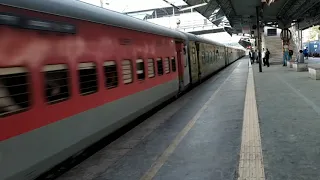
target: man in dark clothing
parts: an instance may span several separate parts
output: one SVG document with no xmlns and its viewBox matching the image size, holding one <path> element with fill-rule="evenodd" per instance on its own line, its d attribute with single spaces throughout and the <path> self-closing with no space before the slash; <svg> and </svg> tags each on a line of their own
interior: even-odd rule
<svg viewBox="0 0 320 180">
<path fill-rule="evenodd" d="M 270 53 L 268 49 L 266 49 L 265 56 L 265 61 L 268 68 L 270 66 L 269 61 Z"/>
<path fill-rule="evenodd" d="M 292 59 L 293 54 L 293 50 L 289 50 L 289 61 L 293 60 Z"/>
<path fill-rule="evenodd" d="M 250 56 L 251 64 L 255 63 L 254 62 L 254 56 L 255 58 L 254 53 L 254 51 L 252 49 L 250 52 Z"/>
</svg>

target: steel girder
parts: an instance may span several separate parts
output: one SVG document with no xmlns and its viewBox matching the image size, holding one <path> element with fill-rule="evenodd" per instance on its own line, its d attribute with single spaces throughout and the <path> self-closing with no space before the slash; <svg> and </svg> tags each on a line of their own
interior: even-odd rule
<svg viewBox="0 0 320 180">
<path fill-rule="evenodd" d="M 218 3 L 214 0 L 210 0 L 210 1 L 207 5 L 205 10 L 202 15 L 207 18 L 210 19 L 208 18 L 212 15 L 212 11 L 213 13 L 218 7 L 219 9 L 219 7 Z"/>
<path fill-rule="evenodd" d="M 298 19 L 304 16 L 306 12 L 307 11 L 314 6 L 319 3 L 319 0 L 287 0 L 287 1 L 277 15 L 277 18 L 282 22 L 284 27 L 289 26 L 293 20 Z"/>
<path fill-rule="evenodd" d="M 214 24 L 217 26 L 218 26 L 222 23 L 225 23 L 225 21 L 223 17 L 225 17 L 225 15 L 223 11 L 220 7 L 216 0 L 211 0 L 209 1 L 205 1 L 208 3 L 205 7 L 195 8 L 196 11 L 201 14 Z M 196 5 L 195 0 L 184 0 L 187 4 L 192 5 Z M 200 4 L 200 0 L 198 0 L 199 2 Z M 228 23 L 229 25 L 229 22 Z"/>
<path fill-rule="evenodd" d="M 320 24 L 320 13 L 317 14 L 311 17 L 307 18 L 300 22 L 299 21 L 298 28 L 304 30 L 302 29 L 306 29 L 312 26 L 312 25 L 316 25 Z"/>
<path fill-rule="evenodd" d="M 303 17 L 306 13 L 306 12 L 312 8 L 314 8 L 319 2 L 319 0 L 307 0 L 307 2 L 300 7 L 299 8 L 301 9 L 296 9 L 298 10 L 292 12 L 292 15 L 293 19 L 298 19 L 299 17 Z"/>
<path fill-rule="evenodd" d="M 233 21 L 233 17 L 234 18 L 236 14 L 233 6 L 232 5 L 231 1 L 229 0 L 216 0 L 217 2 L 220 6 L 220 7 L 229 21 L 230 25 L 232 26 L 234 25 Z"/>
</svg>

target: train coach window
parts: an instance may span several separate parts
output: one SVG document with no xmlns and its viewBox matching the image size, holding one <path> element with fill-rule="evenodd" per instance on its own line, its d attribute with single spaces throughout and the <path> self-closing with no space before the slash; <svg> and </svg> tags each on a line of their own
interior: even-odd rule
<svg viewBox="0 0 320 180">
<path fill-rule="evenodd" d="M 202 55 L 202 63 L 205 64 L 205 52 L 203 50 Z"/>
<path fill-rule="evenodd" d="M 195 47 L 193 47 L 192 50 L 192 58 L 193 64 L 196 64 L 196 57 L 197 59 Z"/>
<path fill-rule="evenodd" d="M 65 100 L 69 98 L 70 94 L 69 93 L 69 81 L 68 70 L 67 65 L 63 64 L 59 64 L 55 65 L 48 65 L 44 66 L 43 71 L 45 79 L 45 89 L 46 101 L 50 104 L 52 104 L 60 102 Z"/>
<path fill-rule="evenodd" d="M 164 69 L 166 74 L 169 73 L 170 73 L 170 65 L 169 58 L 165 58 L 164 63 Z"/>
<path fill-rule="evenodd" d="M 172 70 L 174 72 L 176 72 L 176 61 L 174 57 L 171 58 Z"/>
<path fill-rule="evenodd" d="M 138 80 L 144 80 L 145 78 L 144 65 L 144 61 L 142 59 L 138 59 L 137 61 L 136 59 L 136 71 Z"/>
<path fill-rule="evenodd" d="M 150 78 L 155 77 L 155 70 L 154 63 L 154 59 L 148 59 L 148 77 Z"/>
<path fill-rule="evenodd" d="M 123 80 L 124 84 L 128 84 L 132 82 L 133 82 L 132 73 L 132 65 L 131 60 L 123 60 L 122 63 L 122 70 Z"/>
<path fill-rule="evenodd" d="M 213 65 L 214 61 L 214 51 L 212 51 L 211 54 L 211 62 Z"/>
<path fill-rule="evenodd" d="M 163 65 L 162 60 L 163 59 L 159 58 L 157 60 L 157 65 L 158 75 L 163 75 Z"/>
<path fill-rule="evenodd" d="M 105 79 L 106 77 L 105 82 L 105 86 L 109 89 L 114 88 L 118 86 L 118 80 L 117 67 L 115 61 L 107 61 L 105 62 L 104 63 L 104 69 Z"/>
<path fill-rule="evenodd" d="M 209 63 L 209 52 L 205 52 L 205 63 Z"/>
<path fill-rule="evenodd" d="M 10 68 L 0 68 L 0 117 L 2 117 L 27 110 L 30 107 L 28 85 L 29 87 L 28 78 L 28 72 L 26 68 L 22 67 L 14 67 Z"/>
<path fill-rule="evenodd" d="M 91 94 L 97 92 L 98 88 L 97 76 L 97 72 L 95 63 L 91 63 L 80 63 L 78 66 L 79 69 L 78 69 L 80 84 L 80 91 L 81 95 L 86 95 Z"/>
</svg>

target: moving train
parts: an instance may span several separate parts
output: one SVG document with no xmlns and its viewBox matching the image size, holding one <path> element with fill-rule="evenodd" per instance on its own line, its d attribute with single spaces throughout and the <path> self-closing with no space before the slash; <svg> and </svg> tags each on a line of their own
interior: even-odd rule
<svg viewBox="0 0 320 180">
<path fill-rule="evenodd" d="M 14 0 L 0 0 L 0 179 L 19 179 L 24 180 L 33 179 L 68 158 L 106 136 L 165 101 L 184 91 L 220 69 L 225 67 L 245 55 L 245 51 L 225 46 L 216 42 L 190 34 L 170 29 L 118 13 L 87 4 L 76 0 L 34 0 L 30 1 Z"/>
</svg>

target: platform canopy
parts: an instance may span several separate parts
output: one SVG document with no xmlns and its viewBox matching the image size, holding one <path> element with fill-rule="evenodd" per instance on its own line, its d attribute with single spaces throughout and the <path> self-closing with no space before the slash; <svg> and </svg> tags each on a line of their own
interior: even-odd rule
<svg viewBox="0 0 320 180">
<path fill-rule="evenodd" d="M 257 14 L 256 7 L 260 7 L 259 14 L 262 20 L 262 23 L 267 26 L 275 26 L 281 28 L 288 28 L 294 24 L 295 24 L 298 29 L 305 29 L 311 26 L 320 24 L 320 0 L 183 0 L 190 6 L 195 6 L 195 10 L 211 21 L 216 24 L 220 24 L 225 16 L 231 27 L 230 33 L 244 33 L 250 30 L 252 26 L 256 24 L 256 20 Z M 200 7 L 196 7 L 196 5 L 201 5 Z"/>
</svg>

